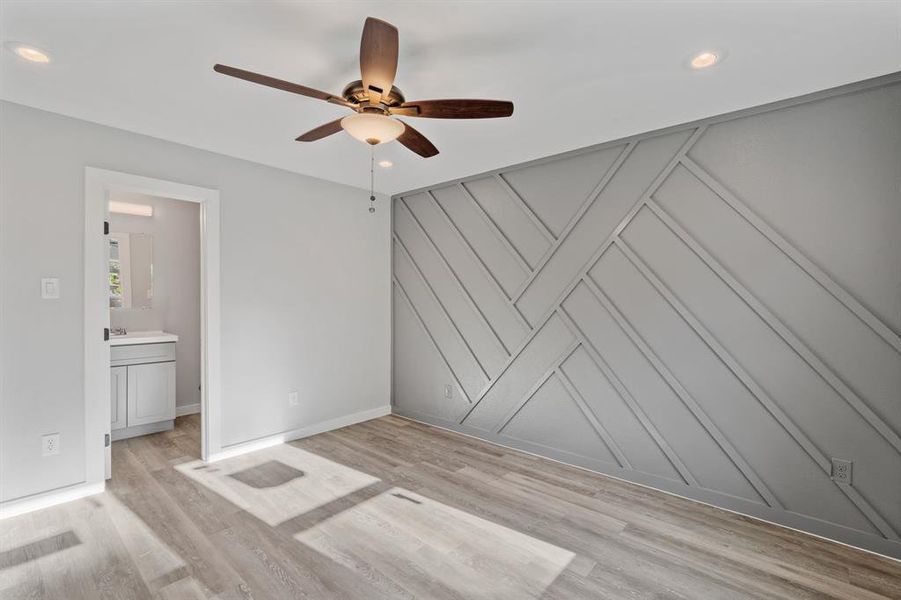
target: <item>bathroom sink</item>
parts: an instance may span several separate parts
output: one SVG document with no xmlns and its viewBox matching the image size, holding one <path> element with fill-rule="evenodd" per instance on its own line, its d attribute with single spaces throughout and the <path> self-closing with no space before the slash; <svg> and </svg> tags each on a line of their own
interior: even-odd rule
<svg viewBox="0 0 901 600">
<path fill-rule="evenodd" d="M 110 346 L 116 346 L 142 344 L 178 342 L 178 335 L 156 330 L 154 331 L 131 331 L 123 335 L 118 335 L 112 334 L 110 337 Z"/>
</svg>

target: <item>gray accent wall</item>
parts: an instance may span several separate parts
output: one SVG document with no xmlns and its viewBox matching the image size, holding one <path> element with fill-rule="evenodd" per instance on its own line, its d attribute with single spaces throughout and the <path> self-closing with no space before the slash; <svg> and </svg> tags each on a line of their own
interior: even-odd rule
<svg viewBox="0 0 901 600">
<path fill-rule="evenodd" d="M 393 198 L 393 400 L 395 413 L 901 558 L 901 103 L 901 76 L 897 75 L 638 136 L 399 195 Z M 851 486 L 831 480 L 832 458 L 854 461 Z"/>
</svg>

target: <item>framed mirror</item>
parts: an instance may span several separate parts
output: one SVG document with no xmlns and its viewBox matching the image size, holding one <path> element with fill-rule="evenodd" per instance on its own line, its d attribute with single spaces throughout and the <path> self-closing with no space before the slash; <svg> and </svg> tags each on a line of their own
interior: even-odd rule
<svg viewBox="0 0 901 600">
<path fill-rule="evenodd" d="M 123 233 L 118 232 L 109 234 L 109 304 L 111 309 L 151 309 L 153 296 L 153 242 L 151 234 L 139 233 Z"/>
</svg>

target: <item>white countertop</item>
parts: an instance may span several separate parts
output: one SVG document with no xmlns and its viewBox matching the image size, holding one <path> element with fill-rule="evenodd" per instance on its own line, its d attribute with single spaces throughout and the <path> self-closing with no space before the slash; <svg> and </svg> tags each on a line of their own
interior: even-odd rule
<svg viewBox="0 0 901 600">
<path fill-rule="evenodd" d="M 174 334 L 168 333 L 161 331 L 131 331 L 124 335 L 110 335 L 110 346 L 118 346 L 157 343 L 177 342 L 178 336 Z"/>
</svg>

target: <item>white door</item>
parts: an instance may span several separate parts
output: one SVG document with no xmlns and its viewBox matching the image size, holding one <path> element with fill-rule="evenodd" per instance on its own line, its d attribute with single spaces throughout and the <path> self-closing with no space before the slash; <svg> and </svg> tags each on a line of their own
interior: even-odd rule
<svg viewBox="0 0 901 600">
<path fill-rule="evenodd" d="M 109 305 L 109 294 L 110 248 L 108 236 L 109 230 L 109 220 L 108 205 L 106 201 L 102 202 L 103 227 L 103 236 L 102 251 L 103 261 L 99 273 L 103 275 L 98 282 L 98 288 L 103 290 L 99 297 L 102 298 L 102 322 L 105 326 L 102 353 L 98 357 L 104 369 L 109 368 L 110 358 L 109 331 L 111 327 Z M 125 415 L 126 376 L 125 369 L 121 367 L 119 374 L 114 367 L 111 373 L 110 388 L 111 412 L 105 420 L 102 415 L 97 415 L 103 424 L 110 423 L 111 427 L 105 430 L 104 441 L 104 467 L 105 479 L 110 479 L 112 475 L 111 468 L 111 435 L 112 429 L 116 428 L 116 421 L 124 419 Z M 86 286 L 90 287 L 88 281 L 94 284 L 89 275 L 93 270 L 86 250 L 85 266 Z M 87 216 L 89 203 L 86 195 L 86 223 L 95 222 Z M 86 308 L 86 326 L 88 321 Z M 106 404 L 101 402 L 100 407 Z M 95 223 L 98 228 L 100 223 Z M 86 300 L 88 295 L 86 291 Z"/>
<path fill-rule="evenodd" d="M 154 423 L 175 418 L 176 384 L 175 377 L 176 373 L 175 362 L 163 362 L 140 365 L 131 365 L 127 367 L 127 423 L 128 427 Z"/>
<path fill-rule="evenodd" d="M 110 368 L 111 431 L 127 427 L 126 416 L 127 412 L 126 408 L 127 396 L 127 367 L 123 366 L 119 366 Z"/>
</svg>

